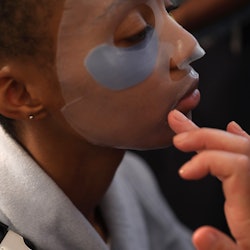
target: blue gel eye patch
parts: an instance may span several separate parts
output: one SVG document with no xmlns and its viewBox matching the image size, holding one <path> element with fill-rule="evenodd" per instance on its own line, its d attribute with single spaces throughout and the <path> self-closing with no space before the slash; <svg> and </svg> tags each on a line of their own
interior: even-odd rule
<svg viewBox="0 0 250 250">
<path fill-rule="evenodd" d="M 110 89 L 115 90 L 123 90 L 136 85 L 140 83 L 146 79 L 153 71 L 155 67 L 158 51 L 158 40 L 157 35 L 153 28 L 147 32 L 147 34 L 143 41 L 131 47 L 127 48 L 121 48 L 110 45 L 104 44 L 99 46 L 90 52 L 85 61 L 85 65 L 87 69 L 93 78 L 100 84 Z"/>
</svg>

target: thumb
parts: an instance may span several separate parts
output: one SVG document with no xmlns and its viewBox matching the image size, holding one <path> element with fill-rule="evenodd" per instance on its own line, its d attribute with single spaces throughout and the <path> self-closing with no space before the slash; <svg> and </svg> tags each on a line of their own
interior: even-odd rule
<svg viewBox="0 0 250 250">
<path fill-rule="evenodd" d="M 234 250 L 238 249 L 236 244 L 230 237 L 216 229 L 212 227 L 208 226 L 203 226 L 195 231 L 193 235 L 193 243 L 195 246 L 197 250 Z"/>
</svg>

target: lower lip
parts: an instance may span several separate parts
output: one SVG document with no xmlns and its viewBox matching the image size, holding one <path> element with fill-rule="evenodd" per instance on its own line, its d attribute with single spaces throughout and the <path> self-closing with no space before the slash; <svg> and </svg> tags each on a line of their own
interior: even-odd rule
<svg viewBox="0 0 250 250">
<path fill-rule="evenodd" d="M 192 110 L 199 104 L 200 100 L 200 93 L 198 89 L 196 89 L 188 95 L 186 96 L 182 99 L 180 101 L 175 108 L 182 112 L 185 113 L 187 113 Z"/>
</svg>

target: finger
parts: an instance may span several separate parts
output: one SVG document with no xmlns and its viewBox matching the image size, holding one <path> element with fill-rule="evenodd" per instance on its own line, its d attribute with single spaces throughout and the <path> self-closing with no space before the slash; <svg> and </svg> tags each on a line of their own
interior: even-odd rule
<svg viewBox="0 0 250 250">
<path fill-rule="evenodd" d="M 235 134 L 240 135 L 248 139 L 250 139 L 250 137 L 247 132 L 242 129 L 241 126 L 238 126 L 240 125 L 235 122 L 234 121 L 230 122 L 227 126 L 227 131 Z"/>
<path fill-rule="evenodd" d="M 189 180 L 195 180 L 200 179 L 210 174 L 220 179 L 223 183 L 223 188 L 228 208 L 234 208 L 239 207 L 241 211 L 250 216 L 250 210 L 249 212 L 250 202 L 250 160 L 248 156 L 228 152 L 218 151 L 208 150 L 210 151 L 204 151 L 200 153 L 195 156 L 189 161 L 183 165 L 179 172 L 182 178 Z M 235 216 L 237 215 L 235 212 Z"/>
<path fill-rule="evenodd" d="M 189 119 L 179 111 L 178 110 L 174 110 L 170 112 L 168 116 L 168 121 L 169 125 L 174 132 L 178 134 L 179 133 L 180 133 L 196 129 L 199 127 L 195 124 Z"/>
<path fill-rule="evenodd" d="M 207 149 L 214 149 L 245 154 L 250 154 L 250 140 L 243 136 L 236 134 L 226 132 L 228 131 L 223 131 L 218 129 L 204 128 L 200 128 L 202 129 L 197 129 L 179 134 L 174 137 L 173 142 L 176 147 L 181 150 L 186 152 L 193 151 L 199 151 Z"/>
<path fill-rule="evenodd" d="M 250 161 L 248 156 L 228 152 L 207 150 L 209 151 L 204 151 L 194 157 L 181 168 L 180 175 L 185 179 L 199 179 L 209 174 L 211 174 L 219 178 L 223 183 L 223 189 L 226 201 L 225 204 L 225 211 L 228 223 L 231 229 L 232 233 L 236 239 L 241 239 L 242 242 L 248 238 L 248 230 L 250 227 L 250 213 L 249 209 L 250 205 Z"/>
<path fill-rule="evenodd" d="M 236 250 L 237 246 L 235 242 L 229 237 L 223 233 L 212 227 L 206 226 L 205 226 L 196 230 L 194 234 L 193 235 L 193 243 L 195 246 L 197 250 Z"/>
<path fill-rule="evenodd" d="M 216 150 L 207 150 L 201 152 L 193 157 L 187 162 L 183 165 L 179 171 L 180 174 L 183 178 L 193 180 L 202 178 L 209 174 L 211 174 L 221 179 L 222 181 L 227 178 L 231 176 L 241 176 L 245 179 L 250 180 L 250 161 L 249 157 L 241 154 L 235 153 Z"/>
</svg>

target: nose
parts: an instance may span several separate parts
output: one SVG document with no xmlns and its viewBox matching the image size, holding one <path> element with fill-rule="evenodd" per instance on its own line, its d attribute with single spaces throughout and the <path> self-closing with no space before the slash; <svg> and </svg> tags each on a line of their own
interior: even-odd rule
<svg viewBox="0 0 250 250">
<path fill-rule="evenodd" d="M 192 35 L 176 22 L 173 18 L 168 15 L 166 17 L 164 28 L 164 32 L 163 39 L 167 42 L 172 44 L 173 48 L 173 50 L 171 58 L 178 68 L 183 69 L 185 69 L 189 64 L 198 59 L 204 56 L 205 52 L 201 47 L 193 35 Z"/>
</svg>

